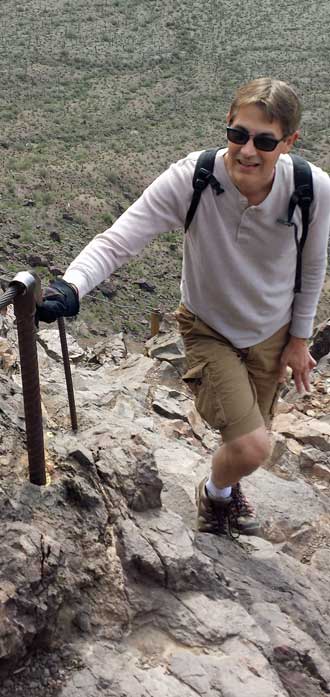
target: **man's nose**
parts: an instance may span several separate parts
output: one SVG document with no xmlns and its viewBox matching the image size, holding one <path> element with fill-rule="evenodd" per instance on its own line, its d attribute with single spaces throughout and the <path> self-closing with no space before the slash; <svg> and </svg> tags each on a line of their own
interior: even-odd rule
<svg viewBox="0 0 330 697">
<path fill-rule="evenodd" d="M 241 153 L 251 157 L 251 156 L 256 154 L 257 152 L 256 148 L 254 144 L 253 138 L 254 137 L 250 136 L 248 142 L 241 146 Z"/>
</svg>

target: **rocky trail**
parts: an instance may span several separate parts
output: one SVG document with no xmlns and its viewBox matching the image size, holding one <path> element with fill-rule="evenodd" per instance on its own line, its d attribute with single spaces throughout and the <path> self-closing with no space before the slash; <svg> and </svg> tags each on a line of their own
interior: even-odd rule
<svg viewBox="0 0 330 697">
<path fill-rule="evenodd" d="M 12 318 L 0 316 L 0 455 L 1 459 L 0 638 L 0 697 L 13 697 L 225 697 L 323 697 L 330 694 L 330 495 L 330 363 L 326 354 L 315 369 L 311 394 L 299 398 L 291 388 L 281 401 L 274 425 L 274 449 L 269 463 L 246 481 L 243 488 L 257 505 L 262 522 L 262 536 L 231 539 L 194 533 L 194 485 L 208 472 L 211 454 L 220 437 L 199 418 L 190 395 L 180 378 L 183 364 L 182 347 L 173 327 L 147 343 L 145 354 L 128 353 L 122 334 L 83 350 L 73 338 L 69 341 L 79 425 L 78 434 L 72 434 L 57 329 L 39 331 L 39 356 L 49 485 L 39 488 L 28 483 L 21 388 Z"/>
</svg>

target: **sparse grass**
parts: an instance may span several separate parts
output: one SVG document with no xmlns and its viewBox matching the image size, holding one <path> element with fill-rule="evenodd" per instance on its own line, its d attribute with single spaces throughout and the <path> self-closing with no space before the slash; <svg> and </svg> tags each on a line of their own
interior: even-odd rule
<svg viewBox="0 0 330 697">
<path fill-rule="evenodd" d="M 306 0 L 256 2 L 252 0 L 247 6 L 236 0 L 213 1 L 137 0 L 55 0 L 51 5 L 45 0 L 31 0 L 27 3 L 5 0 L 0 8 L 2 28 L 0 50 L 1 82 L 0 109 L 2 167 L 0 175 L 2 236 L 9 239 L 14 231 L 20 229 L 24 244 L 42 255 L 53 248 L 55 265 L 64 268 L 92 236 L 111 224 L 116 218 L 169 163 L 193 150 L 224 143 L 224 124 L 228 104 L 239 83 L 267 73 L 290 81 L 296 86 L 304 101 L 305 112 L 301 143 L 303 154 L 322 166 L 330 168 L 329 144 L 330 138 L 328 72 L 329 31 L 328 2 L 319 0 L 316 17 L 314 5 Z M 120 271 L 118 296 L 104 306 L 101 298 L 90 304 L 97 322 L 108 321 L 143 335 L 142 319 L 154 301 L 171 309 L 177 303 L 181 256 L 181 237 L 170 234 L 158 239 L 137 259 Z M 157 286 L 154 295 L 140 291 L 133 281 L 142 276 Z M 104 206 L 86 208 L 80 200 L 81 195 L 102 199 Z M 60 232 L 62 243 L 54 246 L 49 237 L 51 229 Z M 36 200 L 35 208 L 21 208 L 24 198 Z M 24 254 L 17 251 L 17 265 L 24 265 Z M 62 213 L 72 211 L 73 222 L 64 219 Z"/>
</svg>

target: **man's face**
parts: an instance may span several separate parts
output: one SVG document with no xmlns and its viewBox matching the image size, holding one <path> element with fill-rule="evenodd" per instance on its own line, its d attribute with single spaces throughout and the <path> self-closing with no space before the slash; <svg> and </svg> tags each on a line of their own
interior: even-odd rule
<svg viewBox="0 0 330 697">
<path fill-rule="evenodd" d="M 252 136 L 245 145 L 239 145 L 228 141 L 228 151 L 225 157 L 225 161 L 228 173 L 235 185 L 244 196 L 263 200 L 270 190 L 274 176 L 274 168 L 280 154 L 288 153 L 298 136 L 298 132 L 283 139 L 283 132 L 281 124 L 277 121 L 269 122 L 260 108 L 254 105 L 242 107 L 229 125 L 236 128 L 242 127 Z M 252 137 L 260 133 L 269 135 L 280 141 L 273 151 L 267 152 L 256 148 Z"/>
</svg>

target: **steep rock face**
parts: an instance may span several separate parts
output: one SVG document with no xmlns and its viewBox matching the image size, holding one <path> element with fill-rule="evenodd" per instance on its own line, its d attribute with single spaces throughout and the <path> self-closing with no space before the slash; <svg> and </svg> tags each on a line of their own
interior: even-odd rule
<svg viewBox="0 0 330 697">
<path fill-rule="evenodd" d="M 315 375 L 312 396 L 300 399 L 291 391 L 274 424 L 274 451 L 267 466 L 245 481 L 246 493 L 257 503 L 262 522 L 261 537 L 231 539 L 194 533 L 194 486 L 209 470 L 211 454 L 220 439 L 200 418 L 177 370 L 182 368 L 182 351 L 173 334 L 152 341 L 148 350 L 158 356 L 128 355 L 121 336 L 84 353 L 73 341 L 70 346 L 74 359 L 72 368 L 79 425 L 78 434 L 71 434 L 64 376 L 54 330 L 42 332 L 39 354 L 49 485 L 39 488 L 28 483 L 19 377 L 11 319 L 1 320 L 7 360 L 2 365 L 0 392 L 1 478 L 1 558 L 0 695 L 58 695 L 62 697 L 127 696 L 242 697 L 320 697 L 330 693 L 330 638 L 329 625 L 330 513 L 329 490 L 330 437 L 324 409 L 329 368 L 326 357 Z M 75 657 L 69 664 L 65 652 Z M 37 647 L 38 661 L 32 658 Z"/>
</svg>

